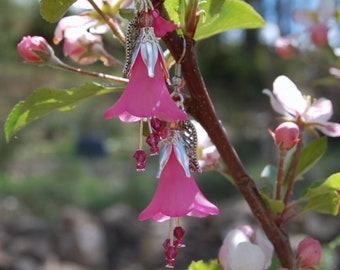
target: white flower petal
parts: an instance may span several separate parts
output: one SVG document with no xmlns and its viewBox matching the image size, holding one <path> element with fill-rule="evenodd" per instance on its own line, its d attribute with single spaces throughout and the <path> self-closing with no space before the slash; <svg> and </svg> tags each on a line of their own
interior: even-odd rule
<svg viewBox="0 0 340 270">
<path fill-rule="evenodd" d="M 260 247 L 264 254 L 264 259 L 265 257 L 263 268 L 266 269 L 271 265 L 272 256 L 273 254 L 274 248 L 272 244 L 260 229 L 256 233 L 256 244 Z"/>
<path fill-rule="evenodd" d="M 296 86 L 288 77 L 281 75 L 274 80 L 273 87 L 273 94 L 277 100 L 285 110 L 285 111 L 294 116 L 300 115 L 305 111 L 307 104 L 301 93 Z"/>
<path fill-rule="evenodd" d="M 318 12 L 319 21 L 322 23 L 326 23 L 329 19 L 335 16 L 336 8 L 336 1 L 334 0 L 319 0 L 319 4 L 317 12 Z"/>
<path fill-rule="evenodd" d="M 323 122 L 328 121 L 331 117 L 333 113 L 333 110 L 332 103 L 329 99 L 321 98 L 314 102 L 305 114 L 306 121 L 318 121 Z"/>
<path fill-rule="evenodd" d="M 243 243 L 239 243 L 237 247 L 234 251 L 229 253 L 230 255 L 230 268 L 233 270 L 263 270 L 264 268 L 265 257 L 263 252 L 260 247 L 249 242 L 241 242 Z"/>
<path fill-rule="evenodd" d="M 268 96 L 269 96 L 271 105 L 274 110 L 278 113 L 285 116 L 288 116 L 287 112 L 285 110 L 282 105 L 278 101 L 270 90 L 266 89 L 265 89 L 261 92 L 264 94 Z"/>
<path fill-rule="evenodd" d="M 316 128 L 326 135 L 332 137 L 340 137 L 340 125 L 339 123 L 329 122 L 319 122 L 320 125 L 315 125 L 315 129 Z"/>
</svg>

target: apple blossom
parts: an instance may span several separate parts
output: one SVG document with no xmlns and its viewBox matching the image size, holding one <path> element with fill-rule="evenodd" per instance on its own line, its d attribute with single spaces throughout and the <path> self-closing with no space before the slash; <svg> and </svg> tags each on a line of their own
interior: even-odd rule
<svg viewBox="0 0 340 270">
<path fill-rule="evenodd" d="M 333 137 L 340 137 L 340 123 L 328 122 L 333 113 L 332 102 L 324 97 L 312 102 L 310 97 L 304 97 L 293 82 L 288 77 L 281 75 L 274 80 L 273 87 L 273 92 L 267 89 L 263 90 L 263 93 L 269 96 L 272 107 L 275 111 L 284 116 L 285 119 L 295 122 L 300 128 L 305 127 L 311 129 L 316 129 L 328 136 Z"/>
<path fill-rule="evenodd" d="M 296 252 L 296 257 L 299 261 L 302 268 L 311 268 L 317 266 L 320 262 L 322 254 L 322 248 L 319 241 L 309 237 L 301 241 L 298 246 Z"/>
<path fill-rule="evenodd" d="M 328 29 L 327 24 L 330 19 L 335 16 L 336 10 L 336 0 L 319 0 L 319 4 L 316 11 L 304 9 L 299 9 L 294 12 L 294 17 L 295 21 L 304 25 L 309 33 L 310 37 L 314 44 L 321 47 L 327 45 L 328 41 L 327 35 L 328 33 Z"/>
<path fill-rule="evenodd" d="M 236 228 L 230 231 L 225 238 L 221 247 L 220 248 L 218 256 L 220 264 L 224 270 L 260 270 L 267 269 L 270 265 L 273 252 L 273 247 L 272 245 L 262 232 L 259 231 L 255 233 L 253 229 L 248 225 L 244 225 Z"/>
<path fill-rule="evenodd" d="M 109 66 L 118 63 L 113 57 L 108 54 L 104 48 L 102 37 L 98 34 L 92 33 L 88 31 L 97 24 L 97 20 L 94 19 L 88 16 L 79 16 L 75 15 L 62 18 L 59 22 L 55 30 L 53 42 L 57 44 L 64 40 L 63 48 L 63 52 L 65 56 L 69 56 L 72 60 L 79 64 L 84 65 L 88 65 L 100 60 L 106 65 Z"/>
</svg>

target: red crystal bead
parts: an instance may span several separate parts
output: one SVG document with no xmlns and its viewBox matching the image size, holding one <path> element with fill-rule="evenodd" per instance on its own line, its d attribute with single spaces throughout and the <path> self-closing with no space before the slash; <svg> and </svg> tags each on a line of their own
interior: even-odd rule
<svg viewBox="0 0 340 270">
<path fill-rule="evenodd" d="M 172 268 L 174 267 L 175 257 L 176 257 L 178 253 L 177 252 L 177 248 L 174 246 L 169 245 L 165 250 L 164 255 L 165 253 L 166 267 L 168 268 Z"/>
<path fill-rule="evenodd" d="M 170 238 L 168 238 L 162 243 L 164 244 L 162 244 L 165 250 L 170 246 Z"/>
<path fill-rule="evenodd" d="M 134 153 L 133 157 L 136 161 L 136 170 L 139 171 L 143 171 L 145 170 L 145 166 L 146 158 L 147 158 L 146 153 L 142 150 L 138 150 Z"/>
<path fill-rule="evenodd" d="M 162 121 L 157 118 L 152 118 L 150 121 L 152 129 L 158 133 L 159 132 L 162 130 Z"/>
<path fill-rule="evenodd" d="M 185 231 L 182 226 L 176 226 L 174 229 L 173 234 L 174 232 L 174 237 L 177 239 L 174 241 L 174 245 L 177 247 L 185 247 L 185 245 L 183 243 L 183 238 Z"/>
<path fill-rule="evenodd" d="M 150 147 L 150 151 L 151 155 L 153 155 L 158 154 L 159 150 L 158 146 L 159 140 L 160 140 L 158 135 L 154 133 L 150 133 L 147 137 L 146 142 Z"/>
</svg>

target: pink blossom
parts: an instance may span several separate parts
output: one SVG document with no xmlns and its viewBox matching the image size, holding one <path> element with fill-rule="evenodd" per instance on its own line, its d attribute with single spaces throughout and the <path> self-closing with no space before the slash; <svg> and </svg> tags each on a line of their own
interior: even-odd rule
<svg viewBox="0 0 340 270">
<path fill-rule="evenodd" d="M 150 78 L 148 70 L 142 58 L 141 52 L 138 52 L 136 59 L 129 73 L 129 81 L 124 91 L 118 101 L 104 113 L 104 118 L 111 118 L 119 115 L 120 120 L 126 122 L 136 121 L 142 118 L 150 117 L 154 116 L 163 121 L 172 122 L 178 120 L 186 120 L 186 114 L 181 110 L 177 106 L 170 96 L 164 77 L 164 64 L 162 60 L 162 55 L 158 51 L 158 57 L 153 70 L 154 76 Z"/>
<path fill-rule="evenodd" d="M 139 220 L 143 220 L 151 218 L 159 222 L 167 220 L 173 217 L 189 216 L 200 217 L 204 217 L 210 215 L 217 215 L 219 211 L 217 207 L 208 201 L 200 191 L 192 175 L 187 176 L 182 164 L 178 159 L 180 158 L 176 155 L 175 144 L 171 144 L 167 147 L 171 147 L 168 159 L 164 167 L 161 171 L 159 182 L 154 196 L 152 200 L 146 208 L 139 214 Z"/>
<path fill-rule="evenodd" d="M 94 33 L 94 29 L 98 21 L 88 16 L 77 16 L 75 15 L 62 18 L 59 22 L 55 30 L 53 42 L 57 44 L 63 40 L 64 40 L 63 48 L 63 52 L 65 56 L 69 56 L 72 60 L 79 64 L 84 65 L 88 65 L 93 63 L 99 60 L 103 61 L 105 65 L 112 65 L 117 62 L 104 50 L 102 39 L 100 35 L 103 32 L 98 32 L 98 35 L 88 31 L 92 29 Z"/>
<path fill-rule="evenodd" d="M 311 97 L 304 97 L 293 82 L 288 77 L 281 75 L 274 80 L 273 87 L 273 92 L 267 89 L 263 90 L 263 93 L 269 96 L 271 104 L 274 110 L 285 117 L 287 120 L 296 122 L 300 127 L 304 126 L 308 128 L 316 128 L 327 136 L 336 137 L 340 137 L 340 123 L 328 122 L 333 113 L 332 101 L 322 98 L 312 102 Z"/>
<path fill-rule="evenodd" d="M 39 36 L 24 36 L 17 46 L 17 49 L 19 53 L 27 62 L 36 63 L 41 63 L 48 62 L 54 57 L 54 52 L 53 50 L 48 43 L 43 37 Z"/>
<path fill-rule="evenodd" d="M 317 266 L 320 262 L 322 254 L 322 248 L 319 241 L 309 237 L 301 241 L 298 246 L 296 252 L 296 256 L 297 258 L 300 262 L 300 266 L 303 268 L 311 268 Z"/>
<path fill-rule="evenodd" d="M 299 9 L 294 12 L 294 17 L 295 21 L 304 25 L 309 33 L 311 39 L 315 45 L 319 46 L 323 46 L 327 45 L 328 39 L 327 40 L 328 29 L 327 24 L 330 19 L 335 16 L 336 10 L 336 0 L 319 0 L 319 4 L 317 10 Z"/>
<path fill-rule="evenodd" d="M 261 231 L 255 233 L 253 229 L 248 225 L 244 225 L 230 231 L 225 238 L 219 252 L 218 258 L 221 265 L 224 270 L 260 270 L 267 269 L 270 265 L 273 252 L 273 247 L 269 240 L 265 236 Z"/>
<path fill-rule="evenodd" d="M 298 141 L 299 141 L 298 136 L 299 138 L 299 128 L 295 123 L 291 122 L 286 122 L 282 123 L 278 126 L 273 134 L 273 136 L 278 147 L 283 150 L 288 150 L 295 146 Z"/>
</svg>

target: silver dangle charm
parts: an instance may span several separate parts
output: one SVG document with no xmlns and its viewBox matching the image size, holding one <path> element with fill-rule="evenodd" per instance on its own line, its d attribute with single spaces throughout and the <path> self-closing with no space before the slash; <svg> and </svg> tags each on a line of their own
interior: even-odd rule
<svg viewBox="0 0 340 270">
<path fill-rule="evenodd" d="M 125 64 L 123 69 L 123 73 L 127 75 L 129 72 L 130 68 L 132 64 L 133 53 L 134 53 L 136 49 L 138 44 L 139 32 L 138 17 L 136 16 L 128 23 L 126 31 L 126 49 L 125 47 L 126 57 Z"/>
<path fill-rule="evenodd" d="M 201 173 L 202 171 L 198 161 L 197 150 L 197 146 L 198 142 L 196 129 L 195 128 L 193 124 L 190 120 L 185 120 L 183 121 L 179 121 L 178 124 L 184 147 L 187 155 L 189 159 L 189 167 L 191 171 L 192 172 Z"/>
</svg>

